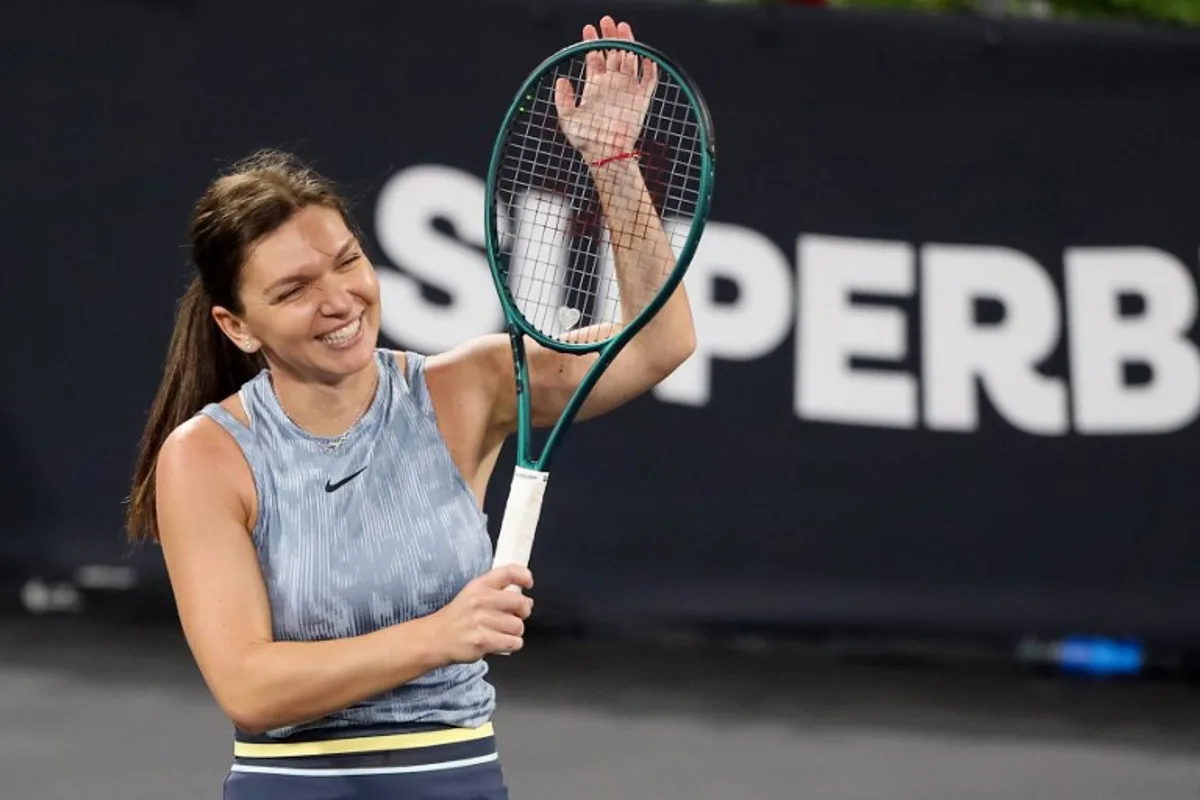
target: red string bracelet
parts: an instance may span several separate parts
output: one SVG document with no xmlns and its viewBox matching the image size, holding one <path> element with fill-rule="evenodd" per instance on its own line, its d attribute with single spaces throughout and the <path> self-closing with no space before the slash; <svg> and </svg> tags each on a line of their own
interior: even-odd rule
<svg viewBox="0 0 1200 800">
<path fill-rule="evenodd" d="M 641 153 L 635 150 L 603 158 L 592 162 L 592 167 L 599 167 L 614 161 L 640 157 Z"/>
</svg>

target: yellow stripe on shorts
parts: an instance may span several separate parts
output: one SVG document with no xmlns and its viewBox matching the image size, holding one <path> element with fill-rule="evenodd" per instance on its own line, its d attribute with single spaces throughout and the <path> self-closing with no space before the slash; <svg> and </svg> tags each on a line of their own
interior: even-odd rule
<svg viewBox="0 0 1200 800">
<path fill-rule="evenodd" d="M 471 741 L 493 736 L 493 724 L 489 722 L 477 728 L 463 728 L 432 731 L 291 743 L 258 743 L 234 742 L 234 756 L 245 758 L 273 758 L 324 755 L 336 755 L 402 749 L 412 749 Z"/>
</svg>

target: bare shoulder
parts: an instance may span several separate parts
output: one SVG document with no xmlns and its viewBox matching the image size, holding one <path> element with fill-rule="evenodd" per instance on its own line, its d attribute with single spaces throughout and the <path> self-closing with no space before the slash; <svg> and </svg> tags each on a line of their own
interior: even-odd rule
<svg viewBox="0 0 1200 800">
<path fill-rule="evenodd" d="M 229 433 L 213 420 L 203 415 L 196 415 L 179 426 L 168 435 L 159 452 L 156 469 L 156 483 L 160 512 L 195 510 L 197 506 L 220 507 L 236 510 L 238 515 L 252 518 L 254 500 L 253 479 L 249 466 L 237 443 Z M 244 422 L 244 411 L 238 402 L 236 409 L 228 409 Z"/>
<path fill-rule="evenodd" d="M 205 415 L 195 415 L 176 428 L 166 437 L 159 454 L 159 471 L 166 469 L 191 471 L 219 466 L 226 466 L 225 462 L 232 457 L 241 458 L 240 450 L 232 436 L 215 421 Z M 244 424 L 248 424 L 247 415 L 236 397 L 222 401 L 221 405 Z"/>
</svg>

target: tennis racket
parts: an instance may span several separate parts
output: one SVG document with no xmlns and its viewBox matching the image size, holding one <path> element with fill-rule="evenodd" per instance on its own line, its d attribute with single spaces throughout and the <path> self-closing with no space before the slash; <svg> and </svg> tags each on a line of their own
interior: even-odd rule
<svg viewBox="0 0 1200 800">
<path fill-rule="evenodd" d="M 708 215 L 713 184 L 715 148 L 710 114 L 698 88 L 677 64 L 658 50 L 628 38 L 597 38 L 566 46 L 536 67 L 520 87 L 507 112 L 494 145 L 486 183 L 486 249 L 491 273 L 504 313 L 514 361 L 517 400 L 516 465 L 496 545 L 494 565 L 528 565 L 553 458 L 584 401 L 612 360 L 663 306 L 682 279 L 701 238 Z M 610 223 L 619 202 L 641 202 L 645 195 L 636 184 L 624 187 L 638 196 L 625 198 L 611 186 L 603 190 L 596 172 L 615 157 L 635 161 L 674 258 L 661 259 L 652 271 L 636 263 L 619 264 Z M 525 337 L 562 354 L 599 354 L 536 453 L 531 418 L 530 379 L 525 350 Z M 632 149 L 589 162 L 578 147 L 579 112 L 602 91 L 606 102 L 592 105 L 614 113 L 589 119 L 592 125 L 621 125 L 624 140 L 636 133 Z M 623 253 L 654 236 L 660 248 L 664 242 L 653 225 L 642 224 L 639 229 L 619 232 Z M 567 122 L 559 120 L 555 86 L 565 77 L 572 88 Z M 635 64 L 633 81 L 608 72 L 622 64 Z"/>
</svg>

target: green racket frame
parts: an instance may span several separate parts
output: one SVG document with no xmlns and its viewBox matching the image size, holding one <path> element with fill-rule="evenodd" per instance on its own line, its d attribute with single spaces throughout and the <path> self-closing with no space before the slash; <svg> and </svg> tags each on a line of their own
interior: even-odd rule
<svg viewBox="0 0 1200 800">
<path fill-rule="evenodd" d="M 518 414 L 516 460 L 519 467 L 546 472 L 560 441 L 603 372 L 624 347 L 666 303 L 682 279 L 698 245 L 709 214 L 715 171 L 715 143 L 709 109 L 695 83 L 679 66 L 658 49 L 634 41 L 604 38 L 571 44 L 550 56 L 531 72 L 509 106 L 493 148 L 486 183 L 485 222 L 486 250 L 493 281 L 503 309 L 512 348 L 517 389 Z M 525 319 L 517 307 L 508 286 L 508 262 L 501 249 L 496 221 L 497 210 L 496 189 L 509 131 L 522 114 L 531 89 L 562 63 L 593 50 L 623 49 L 650 59 L 678 85 L 696 115 L 701 157 L 699 190 L 691 227 L 677 257 L 675 266 L 655 298 L 615 335 L 607 339 L 591 343 L 563 343 L 543 335 Z M 574 354 L 599 353 L 598 357 L 570 398 L 558 420 L 549 433 L 538 458 L 531 455 L 532 437 L 530 386 L 523 335 L 552 350 Z"/>
</svg>

